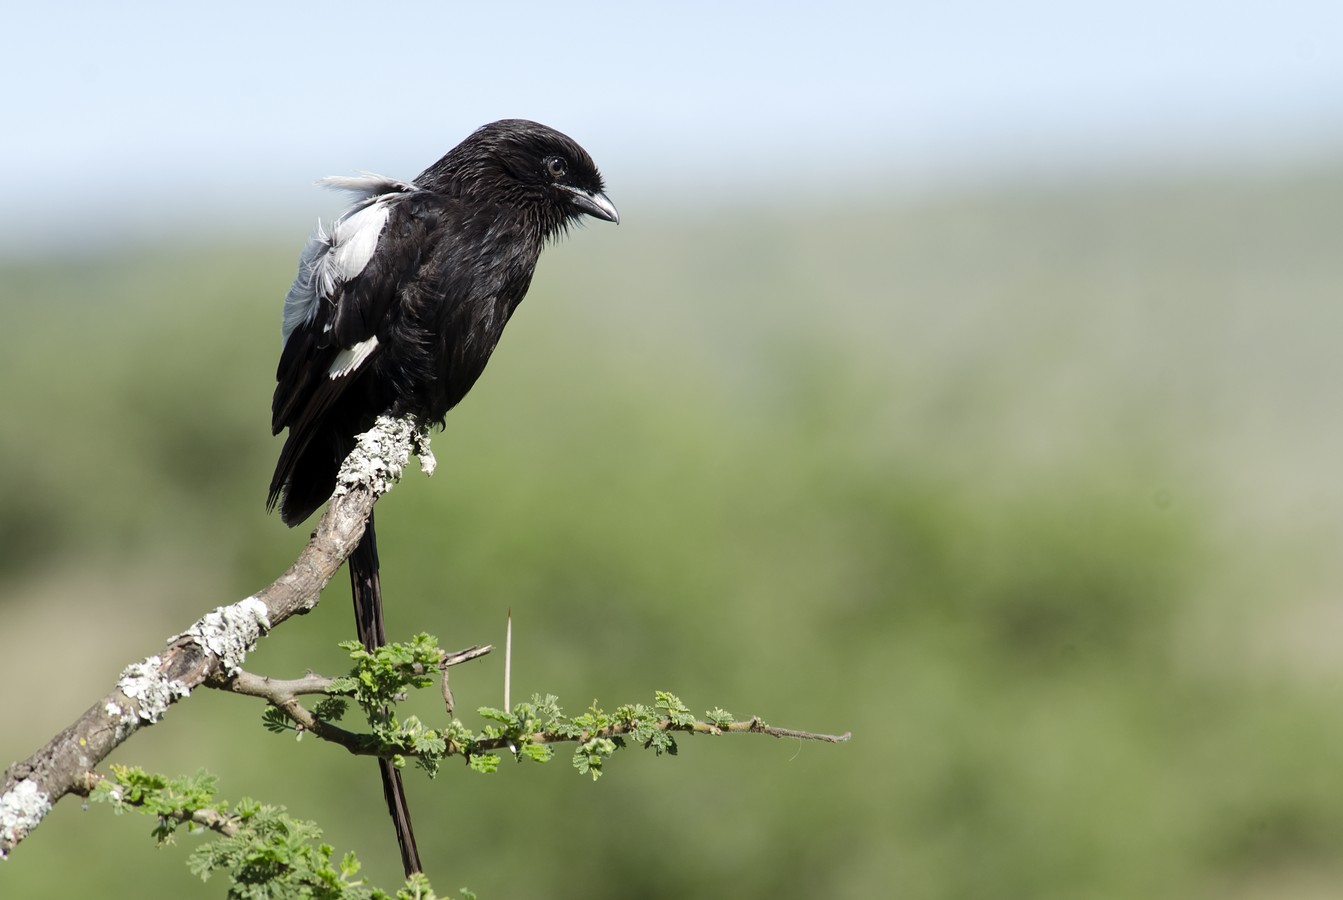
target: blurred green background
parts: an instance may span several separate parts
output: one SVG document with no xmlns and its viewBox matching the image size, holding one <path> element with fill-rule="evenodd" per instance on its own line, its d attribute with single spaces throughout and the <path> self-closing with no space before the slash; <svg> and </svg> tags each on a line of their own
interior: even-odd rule
<svg viewBox="0 0 1343 900">
<path fill-rule="evenodd" d="M 700 710 L 716 705 L 782 725 L 855 734 L 839 747 L 748 737 L 684 741 L 677 759 L 626 752 L 597 785 L 558 764 L 407 778 L 423 852 L 440 891 L 468 884 L 483 896 L 1326 897 L 1343 880 L 1343 733 L 1337 640 L 1340 517 L 1337 404 L 1342 169 L 1034 190 L 984 190 L 928 199 L 854 198 L 838 209 L 718 209 L 709 217 L 651 213 L 617 228 L 589 228 L 549 253 L 488 374 L 434 443 L 441 468 L 431 481 L 414 474 L 379 506 L 390 632 L 433 631 L 450 647 L 500 640 L 508 607 L 517 622 L 514 693 L 556 692 L 575 713 L 594 697 L 611 706 L 670 688 Z M 281 571 L 304 539 L 261 510 L 277 442 L 266 434 L 279 294 L 290 276 L 295 242 L 159 243 L 113 254 L 5 263 L 0 377 L 8 388 L 0 442 L 5 718 L 0 757 L 22 758 L 106 690 L 119 669 L 214 605 L 243 597 Z M 210 768 L 226 795 L 263 797 L 320 822 L 336 847 L 357 849 L 377 883 L 394 882 L 398 864 L 373 765 L 334 748 L 265 734 L 256 703 L 203 690 L 114 758 L 176 773 Z M 0 872 L 6 897 L 115 896 L 219 895 L 194 883 L 181 848 L 154 850 L 146 823 L 66 800 Z M 249 667 L 278 677 L 345 667 L 335 642 L 352 633 L 343 575 L 317 611 L 264 639 Z M 453 673 L 461 708 L 500 702 L 502 660 L 497 655 Z"/>
<path fill-rule="evenodd" d="M 305 540 L 262 509 L 279 441 L 267 433 L 282 300 L 311 219 L 339 202 L 310 188 L 315 177 L 366 168 L 408 178 L 481 122 L 525 114 L 573 133 L 601 163 L 623 224 L 585 228 L 550 250 L 485 377 L 435 440 L 438 474 L 414 474 L 378 506 L 390 634 L 436 633 L 447 648 L 502 641 L 506 610 L 515 616 L 514 696 L 555 692 L 571 712 L 676 692 L 698 713 L 715 706 L 787 727 L 854 734 L 842 747 L 751 737 L 685 740 L 674 760 L 625 750 L 596 785 L 557 762 L 406 778 L 423 857 L 441 895 L 576 898 L 1332 898 L 1343 894 L 1343 553 L 1339 337 L 1343 332 L 1343 60 L 1337 4 L 1290 0 L 1258 14 L 1216 3 L 1091 5 L 1032 0 L 1017 4 L 771 6 L 688 4 L 677 12 L 514 3 L 507 66 L 494 39 L 503 22 L 491 8 L 393 2 L 368 9 L 247 3 L 162 11 L 78 4 L 17 9 L 0 74 L 8 85 L 0 171 L 0 766 L 27 756 L 107 691 L 119 672 L 212 607 L 242 598 L 281 573 Z M 222 795 L 284 803 L 389 887 L 401 871 L 374 764 L 329 746 L 266 734 L 258 703 L 203 690 L 118 750 L 113 760 L 171 773 L 216 772 Z M 0 898 L 221 897 L 184 866 L 195 836 L 156 850 L 146 821 L 66 799 L 0 870 Z M 248 668 L 278 677 L 342 672 L 353 621 L 343 573 L 318 609 L 264 639 Z M 502 702 L 499 653 L 453 672 L 460 710 Z"/>
</svg>

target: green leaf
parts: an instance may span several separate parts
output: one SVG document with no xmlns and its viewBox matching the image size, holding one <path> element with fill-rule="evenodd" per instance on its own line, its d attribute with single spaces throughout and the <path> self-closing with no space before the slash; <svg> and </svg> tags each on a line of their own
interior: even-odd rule
<svg viewBox="0 0 1343 900">
<path fill-rule="evenodd" d="M 477 709 L 477 713 L 483 718 L 500 722 L 506 725 L 511 725 L 515 726 L 518 722 L 517 717 L 510 712 L 491 707 L 486 707 L 482 706 Z"/>
<path fill-rule="evenodd" d="M 263 725 L 267 731 L 277 734 L 296 730 L 293 725 L 280 709 L 269 705 L 262 713 Z"/>
<path fill-rule="evenodd" d="M 669 755 L 676 755 L 677 749 L 674 736 L 665 730 L 655 729 L 644 743 L 645 748 L 653 750 L 658 757 L 665 753 Z"/>
<path fill-rule="evenodd" d="M 531 760 L 537 762 L 542 763 L 547 762 L 553 758 L 553 751 L 548 745 L 536 743 L 525 743 L 520 746 L 521 754 Z"/>
<path fill-rule="evenodd" d="M 706 720 L 718 728 L 723 728 L 735 721 L 735 718 L 728 712 L 720 708 L 716 707 L 708 711 L 705 715 Z"/>
<path fill-rule="evenodd" d="M 687 706 L 676 696 L 668 692 L 656 691 L 656 706 L 673 725 L 679 727 L 693 726 L 695 720 Z"/>
<path fill-rule="evenodd" d="M 581 774 L 590 774 L 595 782 L 601 775 L 605 760 L 613 754 L 617 748 L 615 743 L 610 738 L 595 738 L 579 745 L 575 752 L 574 765 Z"/>
<path fill-rule="evenodd" d="M 335 697 L 326 697 L 315 704 L 312 710 L 314 715 L 318 718 L 331 722 L 339 721 L 344 715 L 348 708 L 348 703 L 343 699 Z"/>
<path fill-rule="evenodd" d="M 359 687 L 359 680 L 350 676 L 344 676 L 331 679 L 327 688 L 329 694 L 355 694 Z"/>
<path fill-rule="evenodd" d="M 469 767 L 474 771 L 484 774 L 491 774 L 497 771 L 500 761 L 500 756 L 495 753 L 486 753 L 484 754 L 474 755 L 469 758 Z"/>
</svg>

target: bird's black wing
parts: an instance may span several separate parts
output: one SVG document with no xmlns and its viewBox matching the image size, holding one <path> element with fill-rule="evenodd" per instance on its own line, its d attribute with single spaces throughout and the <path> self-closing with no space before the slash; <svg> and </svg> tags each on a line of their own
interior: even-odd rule
<svg viewBox="0 0 1343 900">
<path fill-rule="evenodd" d="M 352 389 L 364 382 L 383 352 L 388 330 L 396 320 L 399 288 L 416 274 L 437 225 L 437 198 L 410 185 L 383 179 L 345 179 L 336 186 L 362 190 L 367 196 L 343 215 L 327 234 L 320 226 L 300 259 L 299 270 L 285 303 L 285 343 L 279 363 L 272 409 L 272 433 L 290 429 L 270 486 L 267 506 L 272 509 L 291 481 L 315 441 L 325 440 L 335 423 L 328 421 L 338 404 L 349 405 Z M 360 416 L 375 416 L 384 409 L 358 410 Z M 370 393 L 366 404 L 378 405 L 379 397 Z M 320 454 L 335 453 L 338 448 L 318 447 Z M 323 459 L 320 469 L 328 469 L 331 461 Z"/>
</svg>

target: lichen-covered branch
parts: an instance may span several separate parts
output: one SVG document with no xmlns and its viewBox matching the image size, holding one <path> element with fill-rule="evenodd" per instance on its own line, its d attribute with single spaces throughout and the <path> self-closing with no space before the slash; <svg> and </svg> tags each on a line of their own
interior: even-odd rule
<svg viewBox="0 0 1343 900">
<path fill-rule="evenodd" d="M 0 785 L 0 861 L 37 826 L 56 802 L 71 792 L 87 791 L 96 765 L 140 728 L 158 722 L 172 704 L 208 680 L 226 678 L 240 670 L 244 658 L 259 637 L 297 613 L 308 611 L 318 604 L 322 590 L 357 545 L 376 499 L 394 485 L 412 453 L 417 453 L 426 472 L 434 468 L 426 436 L 413 419 L 381 417 L 343 464 L 337 489 L 308 544 L 287 571 L 265 588 L 238 602 L 215 609 L 172 638 L 162 650 L 126 667 L 113 689 L 34 754 L 8 768 Z"/>
</svg>

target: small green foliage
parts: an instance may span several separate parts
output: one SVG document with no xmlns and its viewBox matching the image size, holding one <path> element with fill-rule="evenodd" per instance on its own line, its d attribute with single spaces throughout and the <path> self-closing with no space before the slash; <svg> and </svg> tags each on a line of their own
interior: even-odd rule
<svg viewBox="0 0 1343 900">
<path fill-rule="evenodd" d="M 687 706 L 677 697 L 669 692 L 655 691 L 657 709 L 662 711 L 664 715 L 670 722 L 672 726 L 680 728 L 693 727 L 695 720 Z"/>
<path fill-rule="evenodd" d="M 576 739 L 582 736 L 583 730 L 581 726 L 570 720 L 559 705 L 558 698 L 552 694 L 542 695 L 533 695 L 531 702 L 532 714 L 537 725 L 535 731 L 562 739 Z"/>
<path fill-rule="evenodd" d="M 241 898 L 268 898 L 297 892 L 296 888 L 311 876 L 321 885 L 341 881 L 341 874 L 330 865 L 331 847 L 324 845 L 312 846 L 322 833 L 313 823 L 292 819 L 279 807 L 267 805 L 251 806 L 241 820 L 243 825 L 233 835 L 202 846 L 190 855 L 188 865 L 192 872 L 205 881 L 221 870 L 231 873 L 234 883 L 229 894 Z"/>
<path fill-rule="evenodd" d="M 615 723 L 615 719 L 599 707 L 595 699 L 585 713 L 573 718 L 573 725 L 580 729 L 582 733 L 591 734 L 609 727 Z"/>
<path fill-rule="evenodd" d="M 418 717 L 411 716 L 401 726 L 400 739 L 415 756 L 417 764 L 433 778 L 438 773 L 441 763 L 447 752 L 447 741 L 439 732 L 425 727 Z"/>
<path fill-rule="evenodd" d="M 469 766 L 471 770 L 485 774 L 492 774 L 497 770 L 501 759 L 497 753 L 483 753 L 476 755 L 469 756 Z"/>
<path fill-rule="evenodd" d="M 380 753 L 401 764 L 403 755 L 413 756 L 419 766 L 432 777 L 440 770 L 442 760 L 451 752 L 462 752 L 471 733 L 463 727 L 452 727 L 439 731 L 427 727 L 416 716 L 399 723 L 395 714 L 395 704 L 408 690 L 425 688 L 431 685 L 441 657 L 436 638 L 421 632 L 407 642 L 392 643 L 369 651 L 358 641 L 344 641 L 339 646 L 347 651 L 355 664 L 349 676 L 331 680 L 330 693 L 350 697 L 364 711 Z M 339 697 L 329 696 L 314 706 L 314 715 L 329 721 L 339 720 L 347 710 L 347 702 Z"/>
<path fill-rule="evenodd" d="M 343 676 L 331 679 L 328 688 L 328 692 L 332 695 L 354 695 L 359 691 L 360 681 L 352 676 Z M 343 647 L 347 644 L 352 642 L 344 642 L 340 645 Z"/>
<path fill-rule="evenodd" d="M 548 762 L 553 756 L 553 752 L 549 746 L 545 744 L 531 743 L 526 743 L 519 746 L 522 755 L 533 761 L 541 763 Z"/>
<path fill-rule="evenodd" d="M 518 720 L 516 715 L 505 711 L 490 707 L 478 707 L 477 714 L 484 718 L 503 723 L 507 726 L 515 726 Z"/>
<path fill-rule="evenodd" d="M 705 719 L 711 724 L 717 728 L 724 728 L 734 722 L 735 718 L 728 712 L 720 708 L 716 707 L 706 712 Z"/>
<path fill-rule="evenodd" d="M 185 823 L 190 827 L 190 819 L 194 812 L 213 806 L 222 816 L 227 805 L 214 803 L 214 795 L 217 779 L 203 770 L 194 776 L 184 776 L 170 779 L 162 775 L 148 773 L 137 767 L 113 765 L 111 769 L 113 778 L 101 781 L 90 795 L 93 801 L 111 803 L 117 815 L 130 808 L 159 817 L 152 833 L 159 844 L 168 844 L 174 842 L 176 829 Z"/>
<path fill-rule="evenodd" d="M 343 699 L 336 697 L 327 697 L 314 704 L 312 712 L 318 718 L 330 722 L 337 722 L 343 717 L 348 708 L 348 703 Z"/>
<path fill-rule="evenodd" d="M 293 818 L 286 813 L 283 807 L 251 804 L 236 833 L 198 848 L 188 858 L 188 867 L 204 881 L 216 874 L 226 873 L 232 880 L 228 896 L 240 900 L 270 900 L 274 898 L 307 897 L 329 900 L 391 900 L 388 894 L 355 878 L 361 867 L 354 855 L 347 852 L 336 864 L 332 862 L 333 847 L 319 842 L 322 832 L 314 823 Z M 397 897 L 430 897 L 433 893 L 417 888 L 411 894 L 412 885 L 408 881 L 406 887 L 397 892 Z"/>
<path fill-rule="evenodd" d="M 344 641 L 339 646 L 347 651 L 356 665 L 348 678 L 338 680 L 332 689 L 333 693 L 351 694 L 359 704 L 367 710 L 375 710 L 392 704 L 409 689 L 421 689 L 432 684 L 432 673 L 436 671 L 441 657 L 436 638 L 420 632 L 408 642 L 397 642 L 378 647 L 371 651 L 366 650 L 359 641 Z"/>
<path fill-rule="evenodd" d="M 617 719 L 628 731 L 630 738 L 647 749 L 651 749 L 659 756 L 663 754 L 675 755 L 677 751 L 674 736 L 661 726 L 661 717 L 653 710 L 641 704 L 635 704 L 620 707 L 617 711 Z"/>
<path fill-rule="evenodd" d="M 222 837 L 196 848 L 187 859 L 190 870 L 204 880 L 222 872 L 230 877 L 229 900 L 275 900 L 298 897 L 320 900 L 392 900 L 392 896 L 355 878 L 362 867 L 352 852 L 333 862 L 334 847 L 319 842 L 322 832 L 314 823 L 290 817 L 281 806 L 264 805 L 244 797 L 232 806 L 215 798 L 216 778 L 204 772 L 188 777 L 169 778 L 131 767 L 113 765 L 112 777 L 101 782 L 90 795 L 94 801 L 111 803 L 118 814 L 130 808 L 158 819 L 153 834 L 160 843 L 170 843 L 176 828 L 195 817 L 210 821 Z M 416 875 L 397 891 L 395 900 L 435 900 L 436 896 L 424 875 Z"/>
<path fill-rule="evenodd" d="M 262 713 L 263 726 L 271 733 L 283 733 L 297 730 L 289 718 L 279 709 L 273 706 L 268 706 Z"/>
<path fill-rule="evenodd" d="M 531 700 L 535 718 L 541 723 L 543 730 L 552 730 L 554 725 L 557 721 L 565 719 L 564 713 L 558 704 L 558 696 L 551 694 L 542 695 L 534 694 Z"/>
<path fill-rule="evenodd" d="M 594 738 L 579 745 L 574 752 L 573 764 L 580 774 L 590 774 L 595 782 L 603 773 L 603 765 L 605 760 L 615 753 L 617 747 L 616 743 L 608 738 Z"/>
<path fill-rule="evenodd" d="M 409 877 L 403 887 L 397 891 L 395 900 L 438 900 L 437 896 L 426 877 L 421 872 Z M 463 893 L 469 893 L 464 887 Z"/>
<path fill-rule="evenodd" d="M 472 731 L 458 719 L 454 718 L 448 724 L 440 733 L 448 746 L 448 752 L 466 752 L 466 748 L 475 744 L 476 739 Z"/>
</svg>

